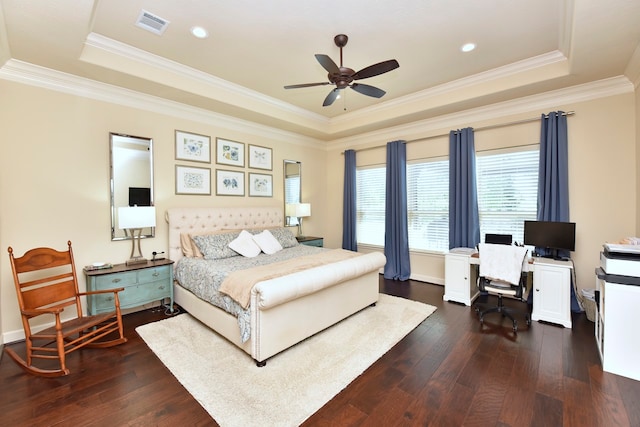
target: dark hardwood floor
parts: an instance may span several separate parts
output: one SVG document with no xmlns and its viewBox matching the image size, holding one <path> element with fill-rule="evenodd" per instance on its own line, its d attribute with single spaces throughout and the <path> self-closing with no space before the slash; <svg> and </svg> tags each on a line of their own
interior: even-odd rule
<svg viewBox="0 0 640 427">
<path fill-rule="evenodd" d="M 443 287 L 412 281 L 402 283 L 380 279 L 382 292 L 432 304 L 438 307 L 437 311 L 413 331 L 358 378 L 305 422 L 304 426 L 462 426 L 640 426 L 640 382 L 602 372 L 593 335 L 594 325 L 584 314 L 574 314 L 572 329 L 535 322 L 529 328 L 522 322 L 517 337 L 511 333 L 511 326 L 498 315 L 489 315 L 482 329 L 472 308 L 442 301 Z M 125 315 L 126 335 L 130 341 L 124 345 L 104 350 L 83 350 L 68 356 L 70 376 L 54 379 L 43 379 L 26 374 L 6 355 L 0 360 L 0 425 L 13 426 L 207 426 L 216 424 L 155 356 L 133 330 L 139 325 L 166 317 L 159 309 Z M 22 343 L 12 344 L 19 352 L 25 347 Z"/>
</svg>

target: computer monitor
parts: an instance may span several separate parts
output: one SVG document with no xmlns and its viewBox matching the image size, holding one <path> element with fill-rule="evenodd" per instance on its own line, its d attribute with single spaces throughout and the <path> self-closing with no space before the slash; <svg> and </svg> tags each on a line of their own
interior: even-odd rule
<svg viewBox="0 0 640 427">
<path fill-rule="evenodd" d="M 504 234 L 486 233 L 485 236 L 485 243 L 496 244 L 511 245 L 512 243 L 512 235 L 508 234 Z"/>
<path fill-rule="evenodd" d="M 575 251 L 575 223 L 569 222 L 541 221 L 524 221 L 524 244 L 542 248 L 548 249 L 552 252 L 546 256 L 558 259 L 558 251 Z"/>
<path fill-rule="evenodd" d="M 151 206 L 151 188 L 133 187 L 129 187 L 129 206 Z"/>
</svg>

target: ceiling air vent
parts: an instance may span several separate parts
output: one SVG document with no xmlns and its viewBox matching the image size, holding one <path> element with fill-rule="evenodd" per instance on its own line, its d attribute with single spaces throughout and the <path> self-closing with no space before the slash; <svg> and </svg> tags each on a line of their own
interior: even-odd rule
<svg viewBox="0 0 640 427">
<path fill-rule="evenodd" d="M 170 22 L 166 20 L 145 10 L 141 10 L 140 14 L 136 22 L 136 25 L 144 29 L 154 33 L 161 36 L 166 29 L 169 23 Z"/>
</svg>

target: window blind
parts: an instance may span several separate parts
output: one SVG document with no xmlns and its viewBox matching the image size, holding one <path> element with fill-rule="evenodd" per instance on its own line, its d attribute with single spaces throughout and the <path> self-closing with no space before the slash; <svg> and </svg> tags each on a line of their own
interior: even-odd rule
<svg viewBox="0 0 640 427">
<path fill-rule="evenodd" d="M 529 148 L 522 151 L 501 153 L 485 152 L 477 153 L 476 165 L 477 169 L 478 202 L 479 208 L 481 238 L 483 242 L 485 233 L 511 234 L 515 242 L 523 242 L 524 220 L 535 220 L 537 212 L 537 199 L 539 148 L 533 149 Z"/>
<path fill-rule="evenodd" d="M 449 195 L 449 160 L 425 160 L 418 162 L 410 162 L 407 166 L 407 195 L 408 215 L 409 245 L 410 249 L 441 251 L 448 251 L 449 225 L 448 201 Z"/>
<path fill-rule="evenodd" d="M 358 244 L 367 244 L 380 246 L 384 246 L 385 228 L 385 199 L 386 177 L 386 167 L 379 167 L 358 168 L 356 171 L 356 199 L 357 221 L 356 235 Z"/>
</svg>

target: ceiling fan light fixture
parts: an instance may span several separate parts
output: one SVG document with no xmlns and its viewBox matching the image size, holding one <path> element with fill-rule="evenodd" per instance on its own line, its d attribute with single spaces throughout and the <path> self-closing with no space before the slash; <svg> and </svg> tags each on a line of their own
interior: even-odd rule
<svg viewBox="0 0 640 427">
<path fill-rule="evenodd" d="M 474 43 L 466 43 L 459 49 L 463 52 L 469 52 L 473 51 L 476 47 L 476 44 Z"/>
<path fill-rule="evenodd" d="M 386 92 L 373 86 L 353 82 L 357 80 L 373 77 L 393 70 L 399 67 L 397 60 L 389 60 L 374 64 L 364 68 L 355 73 L 353 69 L 343 66 L 343 60 L 342 51 L 348 40 L 347 36 L 343 34 L 339 34 L 333 38 L 336 45 L 340 50 L 340 67 L 327 55 L 323 54 L 316 54 L 315 57 L 318 62 L 328 73 L 327 77 L 328 81 L 324 82 L 289 85 L 284 86 L 285 89 L 291 89 L 325 85 L 334 85 L 335 89 L 331 90 L 323 102 L 323 107 L 330 106 L 336 99 L 340 98 L 340 92 L 346 88 L 350 88 L 364 95 L 377 98 L 383 97 Z"/>
<path fill-rule="evenodd" d="M 191 28 L 191 32 L 194 37 L 201 39 L 207 38 L 209 34 L 208 35 L 208 31 L 204 28 L 200 26 L 195 26 Z"/>
</svg>

